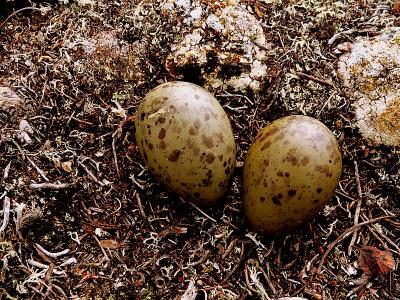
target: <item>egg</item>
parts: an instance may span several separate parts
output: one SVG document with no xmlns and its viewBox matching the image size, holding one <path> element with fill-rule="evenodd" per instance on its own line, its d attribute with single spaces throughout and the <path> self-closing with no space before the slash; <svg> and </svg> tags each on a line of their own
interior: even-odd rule
<svg viewBox="0 0 400 300">
<path fill-rule="evenodd" d="M 319 121 L 310 117 L 298 115 L 293 115 L 276 120 L 259 132 L 249 149 L 243 167 L 243 192 L 244 212 L 247 220 L 252 229 L 267 234 L 273 234 L 294 228 L 303 221 L 308 220 L 321 211 L 332 196 L 341 176 L 342 164 L 341 152 L 337 141 L 331 131 Z"/>
<path fill-rule="evenodd" d="M 233 134 L 229 119 L 219 103 L 209 92 L 197 85 L 181 81 L 162 83 L 147 94 L 137 110 L 135 124 L 137 145 L 140 153 L 150 170 L 158 180 L 170 189 L 183 197 L 199 205 L 216 205 L 227 189 L 236 164 L 236 148 Z"/>
</svg>

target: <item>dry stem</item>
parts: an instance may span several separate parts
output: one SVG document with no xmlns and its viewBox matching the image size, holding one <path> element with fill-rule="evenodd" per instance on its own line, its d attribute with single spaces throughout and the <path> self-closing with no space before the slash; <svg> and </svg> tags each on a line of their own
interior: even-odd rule
<svg viewBox="0 0 400 300">
<path fill-rule="evenodd" d="M 56 190 L 63 189 L 67 188 L 71 186 L 71 184 L 65 183 L 56 184 L 58 183 L 53 183 L 47 182 L 49 183 L 44 183 L 30 184 L 30 188 L 35 189 L 49 189 Z"/>
<path fill-rule="evenodd" d="M 356 161 L 354 161 L 355 174 L 357 187 L 358 197 L 358 199 L 355 213 L 354 218 L 354 225 L 357 225 L 359 222 L 359 218 L 362 202 L 362 191 L 359 174 L 358 165 Z M 355 229 L 353 233 L 351 240 L 348 247 L 348 255 L 350 255 L 352 250 L 352 248 L 356 240 L 357 236 L 358 229 Z"/>
<path fill-rule="evenodd" d="M 335 241 L 330 244 L 327 248 L 323 256 L 322 257 L 317 270 L 315 274 L 320 274 L 322 270 L 323 265 L 325 261 L 325 260 L 329 254 L 336 245 L 350 234 L 355 230 L 363 226 L 371 224 L 386 219 L 400 217 L 399 213 L 398 215 L 384 216 L 375 218 L 355 225 L 350 228 L 347 229 L 335 239 Z"/>
</svg>

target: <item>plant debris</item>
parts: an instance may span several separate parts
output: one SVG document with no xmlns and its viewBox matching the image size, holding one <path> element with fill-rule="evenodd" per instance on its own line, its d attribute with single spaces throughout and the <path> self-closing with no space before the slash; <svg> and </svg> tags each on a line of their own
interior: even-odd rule
<svg viewBox="0 0 400 300">
<path fill-rule="evenodd" d="M 386 273 L 395 268 L 395 261 L 393 257 L 391 252 L 387 250 L 380 250 L 373 246 L 365 246 L 361 248 L 360 247 L 359 262 L 361 268 L 366 274 L 371 275 L 382 275 Z"/>
<path fill-rule="evenodd" d="M 398 263 L 400 227 L 400 151 L 394 143 L 387 146 L 387 138 L 380 138 L 371 143 L 359 129 L 359 114 L 353 107 L 360 99 L 337 75 L 339 55 L 349 52 L 354 46 L 379 42 L 391 30 L 400 24 L 393 1 L 229 0 L 162 0 L 105 1 L 75 0 L 49 1 L 9 1 L 2 1 L 0 15 L 0 299 L 180 299 L 185 295 L 191 299 L 341 299 L 357 296 L 363 299 L 400 299 L 400 274 L 388 256 Z M 196 206 L 165 189 L 151 173 L 137 150 L 133 122 L 135 113 L 144 96 L 158 84 L 180 78 L 201 85 L 214 93 L 229 117 L 237 146 L 237 166 L 223 203 L 211 209 Z M 316 218 L 292 231 L 269 237 L 250 232 L 243 217 L 241 194 L 242 165 L 250 144 L 259 130 L 278 118 L 293 114 L 303 114 L 319 119 L 333 132 L 340 144 L 343 156 L 343 170 L 340 182 L 331 201 Z M 375 251 L 363 252 L 374 262 L 379 257 L 375 272 L 381 272 L 379 277 L 361 273 L 356 250 L 385 249 L 384 256 Z M 384 89 L 397 87 L 396 71 L 387 67 L 388 74 L 380 72 L 375 104 L 385 97 Z M 386 99 L 384 120 L 397 121 L 395 93 Z M 388 134 L 390 122 L 385 122 L 384 130 Z"/>
</svg>

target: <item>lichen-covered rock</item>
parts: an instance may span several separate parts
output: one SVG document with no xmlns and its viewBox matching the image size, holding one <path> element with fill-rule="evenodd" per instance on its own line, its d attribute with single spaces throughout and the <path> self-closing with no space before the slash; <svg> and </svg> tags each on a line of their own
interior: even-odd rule
<svg viewBox="0 0 400 300">
<path fill-rule="evenodd" d="M 369 140 L 376 144 L 384 144 L 390 146 L 400 146 L 400 28 L 392 28 L 378 36 L 370 39 L 366 38 L 361 38 L 351 45 L 351 50 L 347 53 L 341 56 L 338 65 L 338 74 L 342 78 L 344 85 L 350 88 L 354 95 L 358 100 L 354 103 L 357 121 L 357 125 L 362 135 Z"/>
<path fill-rule="evenodd" d="M 238 1 L 192 1 L 170 0 L 163 7 L 164 14 L 173 17 L 178 17 L 175 13 L 182 13 L 181 24 L 184 33 L 171 48 L 171 52 L 166 61 L 166 67 L 171 74 L 178 78 L 194 76 L 203 81 L 205 88 L 214 91 L 219 91 L 226 89 L 245 92 L 249 91 L 257 93 L 262 87 L 267 75 L 267 69 L 263 62 L 266 56 L 265 50 L 268 46 L 260 22 L 246 8 L 240 5 Z"/>
</svg>

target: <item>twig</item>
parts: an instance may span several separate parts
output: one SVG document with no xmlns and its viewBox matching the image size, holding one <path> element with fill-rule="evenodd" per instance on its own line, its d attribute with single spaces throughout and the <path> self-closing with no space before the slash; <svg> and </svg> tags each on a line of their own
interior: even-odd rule
<svg viewBox="0 0 400 300">
<path fill-rule="evenodd" d="M 48 268 L 45 274 L 44 279 L 47 282 L 49 282 L 53 273 L 55 265 L 52 263 L 51 263 Z"/>
<path fill-rule="evenodd" d="M 400 227 L 400 222 L 396 222 L 392 220 L 384 220 L 387 222 L 391 224 L 396 227 Z"/>
<path fill-rule="evenodd" d="M 246 284 L 250 291 L 251 291 L 256 294 L 258 294 L 256 289 L 255 289 L 252 287 L 250 282 L 248 273 L 248 269 L 247 265 L 245 265 L 244 270 L 245 280 Z"/>
<path fill-rule="evenodd" d="M 223 216 L 222 221 L 229 226 L 231 226 L 233 229 L 238 230 L 239 230 L 239 226 L 238 228 L 237 226 L 233 224 L 228 220 L 224 217 Z"/>
<path fill-rule="evenodd" d="M 23 8 L 22 8 L 14 12 L 10 15 L 0 24 L 0 28 L 3 27 L 8 20 L 18 13 L 22 11 L 29 10 L 36 10 L 42 12 L 42 10 L 34 7 L 25 7 Z"/>
<path fill-rule="evenodd" d="M 392 250 L 390 250 L 397 253 L 400 257 L 400 247 L 376 227 L 374 224 L 371 229 L 371 232 L 374 234 L 379 235 L 391 245 L 396 249 L 396 251 Z M 364 221 L 368 220 L 368 219 L 363 213 L 362 216 L 361 216 Z M 383 241 L 380 242 L 384 245 L 385 245 Z M 379 239 L 378 236 L 377 238 Z"/>
<path fill-rule="evenodd" d="M 344 193 L 339 191 L 335 191 L 335 193 L 348 199 L 354 201 L 356 201 L 354 198 Z"/>
<path fill-rule="evenodd" d="M 78 163 L 87 173 L 95 182 L 102 186 L 104 186 L 104 184 L 98 180 L 96 176 L 87 168 L 88 167 L 81 162 L 79 160 Z"/>
<path fill-rule="evenodd" d="M 256 234 L 254 234 L 254 235 L 249 232 L 245 234 L 245 236 L 252 240 L 255 244 L 258 247 L 262 247 L 260 248 L 266 249 L 265 245 L 261 243 L 261 242 L 257 240 Z"/>
<path fill-rule="evenodd" d="M 62 251 L 53 253 L 48 251 L 38 244 L 36 243 L 35 245 L 37 249 L 38 249 L 46 255 L 51 258 L 55 259 L 61 256 L 68 254 L 71 251 L 68 249 L 66 249 Z"/>
<path fill-rule="evenodd" d="M 357 225 L 359 222 L 359 218 L 362 202 L 362 191 L 359 174 L 358 165 L 356 161 L 354 161 L 355 174 L 357 187 L 358 197 L 356 209 L 354 217 L 354 225 Z M 357 236 L 358 229 L 355 229 L 353 233 L 351 240 L 348 247 L 348 255 L 350 255 Z"/>
<path fill-rule="evenodd" d="M 198 261 L 193 262 L 186 265 L 192 267 L 200 264 L 204 262 L 206 259 L 210 251 L 208 250 L 206 250 Z"/>
<path fill-rule="evenodd" d="M 114 159 L 114 163 L 116 168 L 117 176 L 117 178 L 120 178 L 120 171 L 118 163 L 117 155 L 116 151 L 115 142 L 118 129 L 117 130 L 112 136 L 113 137 L 112 142 L 112 150 Z"/>
<path fill-rule="evenodd" d="M 224 259 L 231 253 L 237 241 L 237 239 L 233 239 L 228 246 L 223 254 L 221 258 Z"/>
<path fill-rule="evenodd" d="M 362 277 L 357 280 L 356 285 L 346 296 L 346 298 L 351 298 L 352 295 L 355 295 L 368 284 L 371 278 L 371 276 L 367 274 L 363 274 L 360 276 Z"/>
<path fill-rule="evenodd" d="M 319 117 L 325 108 L 326 106 L 335 95 L 335 93 L 332 93 L 324 103 L 321 108 L 316 115 L 317 119 Z"/>
<path fill-rule="evenodd" d="M 316 274 L 320 274 L 325 260 L 329 254 L 336 245 L 350 234 L 355 230 L 363 226 L 371 224 L 382 220 L 399 217 L 400 215 L 400 214 L 396 214 L 398 215 L 385 216 L 379 217 L 354 225 L 350 228 L 347 229 L 338 236 L 327 248 L 325 252 L 320 261 L 319 265 L 317 269 Z"/>
<path fill-rule="evenodd" d="M 61 299 L 65 300 L 69 299 L 65 293 L 62 289 L 62 288 L 57 285 L 53 283 L 52 282 L 52 287 L 59 291 L 61 294 L 63 298 Z"/>
<path fill-rule="evenodd" d="M 47 269 L 49 266 L 50 265 L 43 264 L 34 260 L 30 259 L 29 260 L 28 258 L 27 263 L 35 267 L 43 269 Z"/>
<path fill-rule="evenodd" d="M 16 146 L 22 156 L 22 157 L 25 161 L 26 156 L 23 149 L 21 147 L 14 139 L 11 139 L 12 143 Z"/>
<path fill-rule="evenodd" d="M 303 77 L 310 80 L 317 82 L 321 84 L 329 86 L 334 88 L 335 87 L 333 83 L 319 78 L 312 75 L 304 74 L 306 73 L 301 72 L 297 71 L 299 72 L 295 72 L 295 76 L 296 75 L 300 77 Z"/>
<path fill-rule="evenodd" d="M 10 198 L 4 194 L 3 215 L 3 220 L 2 224 L 0 228 L 0 234 L 4 231 L 7 226 L 9 222 L 10 206 Z M 2 197 L 3 199 L 3 196 Z"/>
<path fill-rule="evenodd" d="M 196 205 L 193 203 L 189 201 L 188 202 L 188 203 L 202 214 L 209 219 L 215 223 L 217 223 L 217 221 L 213 218 L 207 214 Z"/>
<path fill-rule="evenodd" d="M 23 236 L 21 230 L 21 223 L 23 216 L 22 212 L 26 206 L 24 203 L 18 204 L 19 203 L 14 203 L 14 205 L 16 205 L 15 211 L 17 215 L 16 218 L 15 222 L 16 224 L 16 231 L 18 235 L 18 237 L 22 240 L 23 240 Z"/>
<path fill-rule="evenodd" d="M 335 41 L 343 35 L 356 33 L 360 34 L 361 33 L 368 33 L 373 34 L 377 32 L 377 31 L 371 28 L 372 29 L 370 29 L 366 28 L 368 29 L 359 30 L 351 29 L 334 34 L 328 41 L 328 45 L 331 46 L 332 46 Z"/>
<path fill-rule="evenodd" d="M 354 31 L 354 29 L 350 29 L 345 31 L 344 31 L 334 34 L 328 41 L 328 45 L 330 46 L 340 37 L 345 34 L 352 34 Z"/>
<path fill-rule="evenodd" d="M 24 160 L 27 159 L 30 163 L 37 171 L 42 177 L 44 180 L 49 181 L 49 180 L 43 171 L 27 156 L 26 155 L 24 151 L 20 145 L 13 139 L 10 139 L 17 148 L 21 154 Z"/>
<path fill-rule="evenodd" d="M 219 94 L 215 96 L 218 97 L 235 97 L 244 98 L 249 104 L 254 105 L 254 103 L 245 95 L 237 94 L 233 94 L 226 92 L 224 93 L 226 94 Z"/>
<path fill-rule="evenodd" d="M 4 170 L 4 173 L 3 178 L 6 179 L 8 178 L 11 165 L 11 160 L 7 165 Z"/>
<path fill-rule="evenodd" d="M 277 292 L 270 278 L 269 273 L 269 265 L 268 262 L 266 266 L 267 268 L 267 273 L 260 265 L 260 269 L 269 287 L 274 295 L 278 294 L 277 293 Z"/>
<path fill-rule="evenodd" d="M 267 51 L 272 50 L 263 45 L 253 40 L 251 40 L 251 42 L 260 48 Z"/>
<path fill-rule="evenodd" d="M 43 170 L 41 170 L 27 155 L 26 158 L 37 171 L 41 176 L 44 180 L 49 181 L 49 180 L 45 174 Z"/>
<path fill-rule="evenodd" d="M 104 256 L 106 261 L 109 261 L 110 260 L 105 251 L 99 240 L 95 234 L 93 234 L 94 239 L 95 239 L 99 246 Z"/>
<path fill-rule="evenodd" d="M 49 189 L 56 190 L 63 189 L 67 188 L 71 186 L 71 184 L 65 183 L 56 184 L 58 183 L 53 183 L 47 182 L 49 183 L 44 183 L 30 184 L 30 188 L 35 189 Z"/>
<path fill-rule="evenodd" d="M 135 193 L 135 197 L 137 201 L 138 206 L 141 214 L 144 219 L 147 220 L 147 217 L 143 207 L 139 193 L 136 191 Z"/>
<path fill-rule="evenodd" d="M 228 280 L 235 272 L 243 262 L 244 260 L 244 255 L 245 247 L 244 249 L 244 244 L 242 241 L 241 246 L 241 251 L 240 258 L 239 262 L 235 265 L 226 277 L 222 280 L 220 284 L 222 285 L 226 283 Z"/>
</svg>

